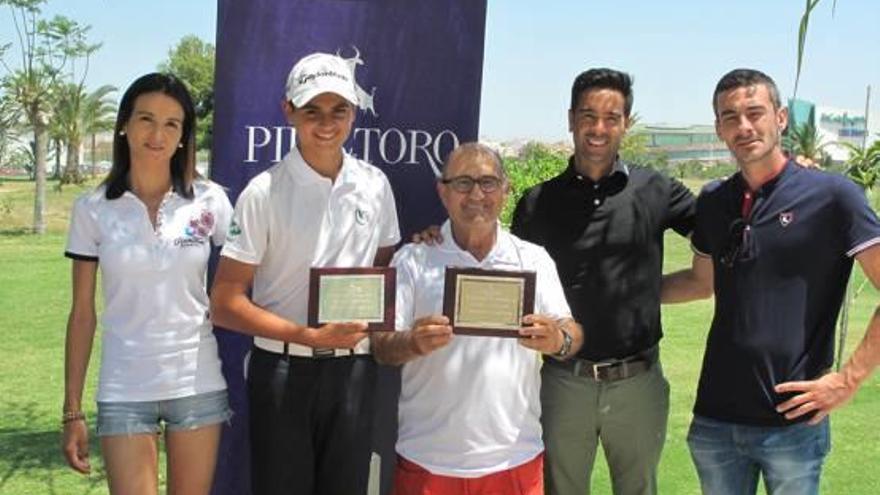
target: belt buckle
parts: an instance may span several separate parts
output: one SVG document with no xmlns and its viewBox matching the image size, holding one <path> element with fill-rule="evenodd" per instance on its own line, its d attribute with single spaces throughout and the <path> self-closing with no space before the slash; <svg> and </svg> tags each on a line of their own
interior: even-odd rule
<svg viewBox="0 0 880 495">
<path fill-rule="evenodd" d="M 346 349 L 324 348 L 314 348 L 312 352 L 312 358 L 317 359 L 323 359 L 339 357 L 352 356 L 356 355 L 354 349 Z"/>
<path fill-rule="evenodd" d="M 313 348 L 312 355 L 313 358 L 318 359 L 332 358 L 336 356 L 336 350 L 332 348 Z"/>
<path fill-rule="evenodd" d="M 601 369 L 612 366 L 617 363 L 611 362 L 600 362 L 592 364 L 592 376 L 595 381 L 603 381 L 599 375 Z"/>
</svg>

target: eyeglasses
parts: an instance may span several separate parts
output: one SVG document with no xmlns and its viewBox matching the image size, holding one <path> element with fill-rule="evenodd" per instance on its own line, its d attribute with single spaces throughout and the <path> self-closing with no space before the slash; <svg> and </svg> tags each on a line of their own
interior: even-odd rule
<svg viewBox="0 0 880 495">
<path fill-rule="evenodd" d="M 746 223 L 743 219 L 737 218 L 731 224 L 729 228 L 727 245 L 718 260 L 726 267 L 731 268 L 739 261 L 746 261 L 752 258 L 753 246 L 753 242 L 751 232 L 751 226 Z"/>
<path fill-rule="evenodd" d="M 480 189 L 483 193 L 492 193 L 499 189 L 503 184 L 503 180 L 498 177 L 490 175 L 485 175 L 478 177 L 474 177 L 464 175 L 445 179 L 441 179 L 441 183 L 448 185 L 455 191 L 461 193 L 470 193 L 477 183 Z"/>
</svg>

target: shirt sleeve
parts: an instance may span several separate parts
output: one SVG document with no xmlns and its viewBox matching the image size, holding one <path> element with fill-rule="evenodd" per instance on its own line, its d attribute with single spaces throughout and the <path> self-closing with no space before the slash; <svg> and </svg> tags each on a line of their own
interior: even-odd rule
<svg viewBox="0 0 880 495">
<path fill-rule="evenodd" d="M 544 249 L 536 246 L 535 250 L 536 286 L 536 313 L 547 315 L 557 318 L 570 318 L 571 314 L 557 270 L 555 263 Z"/>
<path fill-rule="evenodd" d="M 669 200 L 667 211 L 667 226 L 683 236 L 687 236 L 691 234 L 695 224 L 696 199 L 693 193 L 681 182 L 673 178 L 669 178 L 670 185 Z"/>
<path fill-rule="evenodd" d="M 694 252 L 700 255 L 711 256 L 713 252 L 710 241 L 710 228 L 713 214 L 711 210 L 710 199 L 710 195 L 721 185 L 721 181 L 716 180 L 708 183 L 703 187 L 695 201 L 695 216 L 694 227 L 691 237 L 691 247 Z"/>
<path fill-rule="evenodd" d="M 851 181 L 841 178 L 837 189 L 838 195 L 838 205 L 840 212 L 842 235 L 847 251 L 847 256 L 854 256 L 865 249 L 880 242 L 880 223 L 875 212 L 869 205 L 863 190 Z"/>
<path fill-rule="evenodd" d="M 510 232 L 518 238 L 532 242 L 536 242 L 529 228 L 531 216 L 531 200 L 530 196 L 531 190 L 527 190 L 520 198 L 517 203 L 514 210 L 511 221 Z"/>
<path fill-rule="evenodd" d="M 379 227 L 381 229 L 380 236 L 379 247 L 384 247 L 396 245 L 400 240 L 400 235 L 396 204 L 393 191 L 387 178 L 383 173 L 382 178 L 384 193 L 382 199 L 381 211 L 379 217 L 381 223 Z"/>
<path fill-rule="evenodd" d="M 412 262 L 411 249 L 406 246 L 396 253 L 389 265 L 396 268 L 395 328 L 397 331 L 411 329 L 414 321 L 415 299 L 415 283 Z"/>
<path fill-rule="evenodd" d="M 72 259 L 90 261 L 97 261 L 100 241 L 96 207 L 94 202 L 89 201 L 90 195 L 86 195 L 78 198 L 74 203 L 70 221 L 67 243 L 65 250 L 65 256 Z"/>
<path fill-rule="evenodd" d="M 270 215 L 268 187 L 261 187 L 253 181 L 242 192 L 239 197 L 226 233 L 225 240 L 221 255 L 247 264 L 260 265 L 268 244 Z"/>
<path fill-rule="evenodd" d="M 212 235 L 212 241 L 215 246 L 222 246 L 225 242 L 233 214 L 233 208 L 225 191 L 218 185 L 214 185 L 211 189 L 211 208 L 215 217 L 214 228 Z"/>
</svg>

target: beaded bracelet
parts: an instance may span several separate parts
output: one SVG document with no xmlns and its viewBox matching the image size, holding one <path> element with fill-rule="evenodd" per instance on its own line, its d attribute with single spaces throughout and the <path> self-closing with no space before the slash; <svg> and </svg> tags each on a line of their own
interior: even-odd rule
<svg viewBox="0 0 880 495">
<path fill-rule="evenodd" d="M 85 421 L 86 417 L 83 411 L 66 411 L 62 413 L 62 418 L 61 422 L 63 425 L 72 422 L 81 420 Z"/>
</svg>

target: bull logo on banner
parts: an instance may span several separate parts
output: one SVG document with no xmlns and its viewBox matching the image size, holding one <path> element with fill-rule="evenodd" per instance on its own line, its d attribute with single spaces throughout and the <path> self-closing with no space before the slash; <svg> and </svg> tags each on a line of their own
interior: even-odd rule
<svg viewBox="0 0 880 495">
<path fill-rule="evenodd" d="M 359 150 L 358 157 L 373 164 L 395 166 L 427 164 L 436 178 L 442 174 L 440 168 L 446 155 L 461 143 L 458 134 L 449 128 L 433 133 L 424 129 L 403 129 L 395 127 L 386 128 L 358 126 L 353 129 L 351 140 L 352 150 Z M 270 153 L 269 159 L 271 163 L 278 163 L 295 144 L 295 130 L 287 126 L 274 126 L 248 125 L 244 127 L 247 135 L 246 163 L 257 163 L 268 157 L 259 151 Z M 366 64 L 359 49 L 352 44 L 355 55 L 350 58 L 342 57 L 340 48 L 335 53 L 347 61 L 355 77 L 356 93 L 359 101 L 358 106 L 371 120 L 377 118 L 375 99 L 376 86 L 368 93 L 357 79 L 357 67 Z"/>
<path fill-rule="evenodd" d="M 375 118 L 379 115 L 375 112 L 374 101 L 376 87 L 374 86 L 368 94 L 357 81 L 356 72 L 357 66 L 364 65 L 364 61 L 360 56 L 360 52 L 356 46 L 351 45 L 355 52 L 355 56 L 351 58 L 345 58 L 338 49 L 335 54 L 344 59 L 348 65 L 351 72 L 355 79 L 355 90 L 358 101 L 358 107 L 365 112 L 371 113 Z"/>
</svg>

